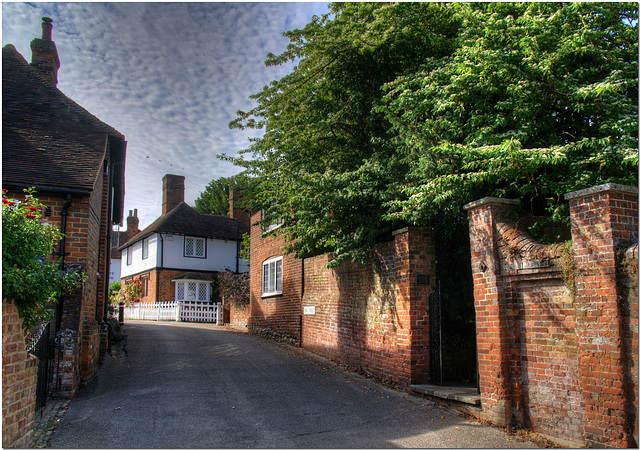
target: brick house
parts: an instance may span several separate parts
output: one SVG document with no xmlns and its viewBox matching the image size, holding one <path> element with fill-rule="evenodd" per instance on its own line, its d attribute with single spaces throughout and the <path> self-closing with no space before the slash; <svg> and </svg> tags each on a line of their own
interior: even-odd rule
<svg viewBox="0 0 640 450">
<path fill-rule="evenodd" d="M 162 215 L 146 228 L 136 233 L 138 225 L 137 213 L 130 213 L 127 219 L 127 240 L 119 249 L 122 255 L 121 278 L 125 285 L 133 279 L 141 279 L 143 288 L 141 302 L 167 302 L 189 300 L 209 301 L 212 297 L 212 285 L 216 273 L 228 270 L 238 274 L 249 271 L 249 264 L 242 260 L 240 253 L 243 234 L 249 231 L 248 225 L 237 219 L 225 216 L 201 214 L 184 202 L 184 176 L 167 174 L 163 178 L 163 192 Z"/>
<path fill-rule="evenodd" d="M 43 18 L 42 38 L 31 41 L 33 55 L 31 65 L 10 45 L 4 46 L 2 68 L 3 81 L 2 186 L 11 198 L 22 199 L 24 188 L 35 187 L 36 195 L 45 207 L 44 216 L 49 223 L 59 228 L 63 234 L 54 258 L 59 259 L 61 270 L 71 267 L 84 271 L 86 279 L 81 289 L 60 299 L 56 311 L 54 331 L 57 341 L 64 346 L 64 355 L 60 354 L 55 369 L 54 388 L 58 395 L 73 396 L 81 385 L 88 383 L 97 372 L 99 356 L 106 350 L 108 337 L 105 300 L 108 288 L 110 231 L 113 224 L 121 223 L 124 198 L 124 179 L 126 144 L 124 136 L 112 127 L 102 122 L 57 89 L 57 77 L 60 64 L 55 44 L 51 39 L 51 19 Z"/>
<path fill-rule="evenodd" d="M 263 227 L 258 225 L 263 218 L 262 211 L 252 214 L 251 241 L 250 313 L 248 325 L 249 332 L 300 346 L 356 368 L 380 379 L 406 386 L 429 382 L 429 353 L 428 296 L 433 293 L 435 276 L 435 245 L 428 229 L 418 228 L 403 228 L 393 233 L 393 240 L 376 245 L 371 253 L 369 264 L 363 265 L 347 262 L 333 269 L 326 269 L 330 255 L 299 259 L 283 251 L 284 239 L 273 232 L 279 224 Z"/>
</svg>

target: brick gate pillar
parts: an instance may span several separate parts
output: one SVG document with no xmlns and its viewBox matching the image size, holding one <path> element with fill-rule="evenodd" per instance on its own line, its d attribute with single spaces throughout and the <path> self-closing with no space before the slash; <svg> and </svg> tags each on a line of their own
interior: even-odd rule
<svg viewBox="0 0 640 450">
<path fill-rule="evenodd" d="M 435 247 L 432 230 L 424 228 L 404 228 L 394 232 L 396 280 L 395 294 L 397 319 L 398 323 L 397 340 L 398 351 L 402 362 L 398 375 L 401 384 L 407 385 L 414 384 L 422 384 L 429 381 L 430 360 L 429 347 L 429 296 L 435 284 Z M 425 284 L 427 279 L 424 275 L 428 276 L 429 284 Z"/>
<path fill-rule="evenodd" d="M 628 383 L 625 365 L 630 355 L 625 355 L 623 340 L 623 313 L 620 303 L 616 274 L 617 267 L 616 246 L 622 243 L 638 241 L 638 188 L 613 184 L 603 185 L 566 194 L 570 206 L 572 241 L 576 274 L 576 322 L 578 334 L 579 368 L 579 383 L 582 393 L 581 404 L 584 409 L 584 438 L 587 446 L 625 447 L 634 445 L 630 410 L 633 406 L 630 393 L 626 391 Z"/>
<path fill-rule="evenodd" d="M 477 346 L 479 385 L 483 415 L 489 420 L 499 425 L 508 426 L 512 422 L 509 362 L 508 326 L 504 291 L 497 246 L 499 237 L 495 224 L 497 217 L 512 206 L 519 204 L 519 200 L 513 200 L 487 197 L 468 204 L 463 208 L 468 211 L 471 248 L 471 259 L 474 288 L 474 302 L 476 318 Z"/>
</svg>

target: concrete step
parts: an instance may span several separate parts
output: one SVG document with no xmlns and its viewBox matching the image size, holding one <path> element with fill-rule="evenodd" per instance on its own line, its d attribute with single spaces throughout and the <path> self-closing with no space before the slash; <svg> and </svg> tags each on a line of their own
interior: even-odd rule
<svg viewBox="0 0 640 450">
<path fill-rule="evenodd" d="M 411 385 L 410 388 L 412 391 L 448 400 L 452 400 L 476 406 L 481 406 L 481 398 L 476 387 L 451 387 L 431 385 L 423 384 L 425 385 Z"/>
</svg>

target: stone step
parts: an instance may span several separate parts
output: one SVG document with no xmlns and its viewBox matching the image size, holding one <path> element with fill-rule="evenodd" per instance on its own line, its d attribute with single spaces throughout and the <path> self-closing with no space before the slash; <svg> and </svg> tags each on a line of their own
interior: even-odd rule
<svg viewBox="0 0 640 450">
<path fill-rule="evenodd" d="M 412 391 L 448 400 L 456 401 L 476 406 L 481 406 L 481 398 L 476 387 L 449 387 L 424 384 L 422 385 L 411 385 L 410 388 Z"/>
</svg>

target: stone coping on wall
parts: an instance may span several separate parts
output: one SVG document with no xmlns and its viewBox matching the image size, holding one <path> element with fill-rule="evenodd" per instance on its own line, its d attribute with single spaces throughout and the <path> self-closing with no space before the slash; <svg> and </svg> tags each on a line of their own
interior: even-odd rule
<svg viewBox="0 0 640 450">
<path fill-rule="evenodd" d="M 638 195 L 638 188 L 634 186 L 623 185 L 614 183 L 607 183 L 605 184 L 588 188 L 568 193 L 564 195 L 566 200 L 570 200 L 592 195 L 602 192 L 618 192 L 634 194 Z"/>
<path fill-rule="evenodd" d="M 467 211 L 478 208 L 484 206 L 488 204 L 497 204 L 514 205 L 518 205 L 522 202 L 517 199 L 510 199 L 494 197 L 485 197 L 478 200 L 468 203 L 463 206 L 463 209 Z"/>
<path fill-rule="evenodd" d="M 411 231 L 420 232 L 426 232 L 433 231 L 433 228 L 425 227 L 405 227 L 400 229 L 399 229 L 392 232 L 392 235 L 395 236 Z"/>
</svg>

